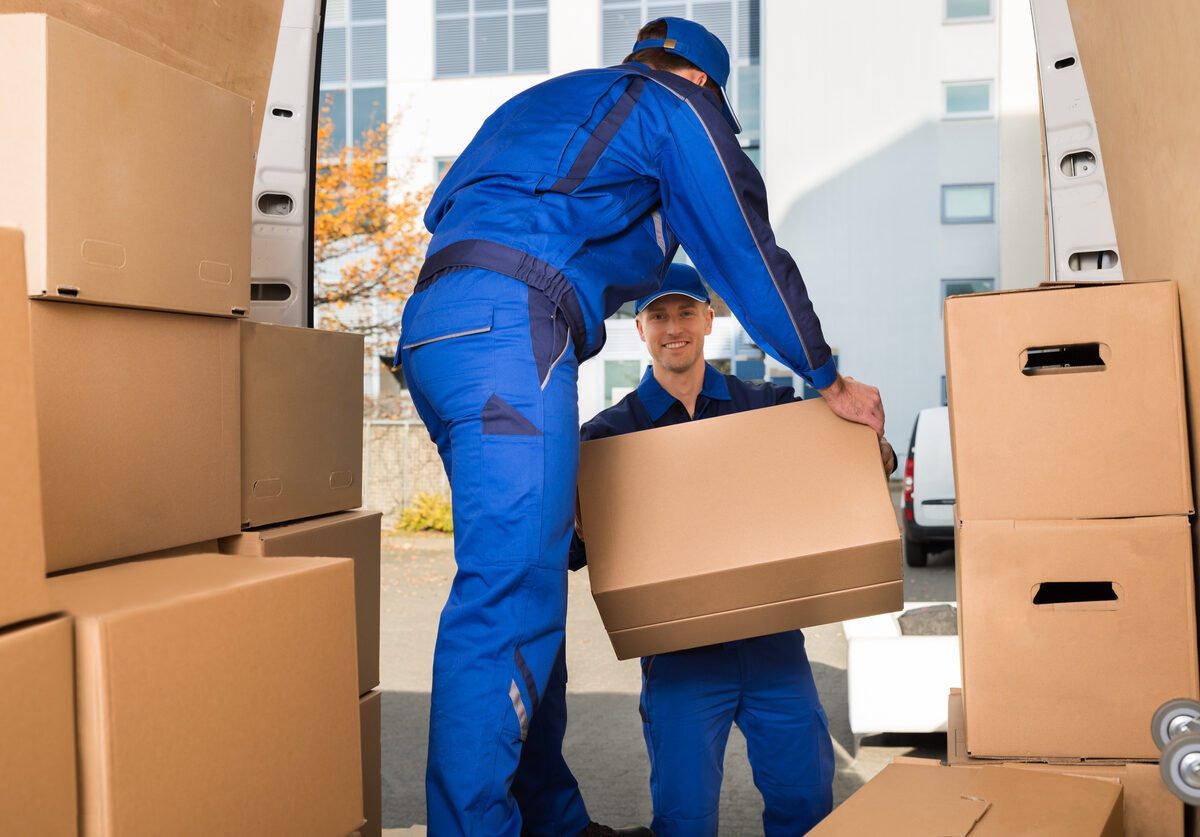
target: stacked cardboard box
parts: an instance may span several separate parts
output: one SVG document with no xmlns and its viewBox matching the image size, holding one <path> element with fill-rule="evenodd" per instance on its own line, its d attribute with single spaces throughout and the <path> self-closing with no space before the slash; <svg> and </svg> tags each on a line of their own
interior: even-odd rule
<svg viewBox="0 0 1200 837">
<path fill-rule="evenodd" d="M 240 320 L 248 306 L 253 114 L 250 102 L 230 90 L 51 16 L 0 14 L 0 62 L 13 82 L 1 94 L 0 144 L 9 154 L 0 175 L 0 228 L 0 258 L 0 328 L 3 454 L 9 477 L 0 507 L 7 541 L 0 569 L 0 711 L 6 744 L 0 763 L 0 823 L 35 823 L 23 831 L 91 835 L 272 833 L 340 837 L 363 825 L 363 728 L 377 730 L 377 701 L 360 698 L 377 684 L 379 514 L 336 515 L 360 504 L 362 337 L 255 325 Z M 222 556 L 218 538 L 236 539 L 243 526 L 296 521 L 311 517 L 294 551 Z M 378 798 L 378 758 L 365 792 Z M 58 611 L 71 618 L 26 622 Z M 46 826 L 49 809 L 66 824 Z M 350 529 L 352 546 L 332 542 Z M 365 651 L 360 680 L 356 651 Z"/>
<path fill-rule="evenodd" d="M 23 240 L 18 232 L 0 229 L 0 393 L 0 467 L 6 478 L 0 493 L 0 529 L 5 535 L 0 551 L 0 742 L 0 820 L 6 831 L 70 837 L 76 834 L 75 736 L 71 630 L 70 620 L 53 616 L 44 574 L 44 547 L 42 542 L 40 478 L 30 344 L 23 286 L 5 279 L 23 275 Z"/>
<path fill-rule="evenodd" d="M 947 372 L 958 503 L 957 549 L 963 689 L 970 756 L 1005 759 L 1157 759 L 1148 719 L 1169 698 L 1198 696 L 1193 573 L 1188 516 L 1192 509 L 1177 292 L 1173 282 L 1148 282 L 1085 286 L 1063 286 L 952 298 L 946 304 Z"/>
</svg>

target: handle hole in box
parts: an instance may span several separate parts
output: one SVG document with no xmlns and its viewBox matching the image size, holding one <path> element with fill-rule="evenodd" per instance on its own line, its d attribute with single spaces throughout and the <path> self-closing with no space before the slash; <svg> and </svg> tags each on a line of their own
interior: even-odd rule
<svg viewBox="0 0 1200 837">
<path fill-rule="evenodd" d="M 1075 56 L 1070 56 L 1057 60 L 1054 64 L 1054 69 L 1064 69 L 1075 65 L 1076 61 Z"/>
<path fill-rule="evenodd" d="M 1121 601 L 1116 585 L 1110 581 L 1071 581 L 1069 582 L 1044 582 L 1034 586 L 1033 604 L 1037 606 L 1056 605 L 1068 605 L 1109 604 Z"/>
<path fill-rule="evenodd" d="M 1080 177 L 1092 174 L 1097 169 L 1097 161 L 1093 152 L 1086 150 L 1080 150 L 1064 156 L 1060 162 L 1060 169 L 1066 177 Z"/>
<path fill-rule="evenodd" d="M 1026 376 L 1103 371 L 1107 368 L 1107 364 L 1111 353 L 1107 344 L 1093 342 L 1086 343 L 1031 347 L 1021 352 L 1020 358 L 1022 374 Z"/>
<path fill-rule="evenodd" d="M 1110 269 L 1116 266 L 1118 261 L 1118 254 L 1112 250 L 1102 250 L 1073 253 L 1068 259 L 1068 265 L 1071 271 L 1078 272 L 1085 272 Z"/>
</svg>

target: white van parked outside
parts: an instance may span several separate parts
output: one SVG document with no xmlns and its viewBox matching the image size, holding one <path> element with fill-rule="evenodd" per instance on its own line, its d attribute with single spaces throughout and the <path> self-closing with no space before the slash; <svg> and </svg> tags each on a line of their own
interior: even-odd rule
<svg viewBox="0 0 1200 837">
<path fill-rule="evenodd" d="M 929 553 L 953 548 L 955 491 L 948 411 L 946 406 L 923 409 L 917 416 L 909 446 L 905 466 L 904 491 L 904 555 L 909 566 L 918 567 L 926 565 Z"/>
</svg>

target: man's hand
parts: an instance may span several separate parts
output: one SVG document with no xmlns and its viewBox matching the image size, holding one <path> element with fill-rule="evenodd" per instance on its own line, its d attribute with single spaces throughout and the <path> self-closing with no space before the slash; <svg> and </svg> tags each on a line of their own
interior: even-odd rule
<svg viewBox="0 0 1200 837">
<path fill-rule="evenodd" d="M 819 391 L 832 411 L 837 415 L 845 419 L 872 427 L 878 436 L 882 439 L 884 424 L 884 413 L 878 389 L 850 378 L 839 375 L 833 384 Z"/>
<path fill-rule="evenodd" d="M 880 437 L 879 442 L 880 452 L 884 470 L 885 476 L 889 477 L 895 470 L 897 465 L 897 461 L 894 450 L 886 438 Z"/>
</svg>

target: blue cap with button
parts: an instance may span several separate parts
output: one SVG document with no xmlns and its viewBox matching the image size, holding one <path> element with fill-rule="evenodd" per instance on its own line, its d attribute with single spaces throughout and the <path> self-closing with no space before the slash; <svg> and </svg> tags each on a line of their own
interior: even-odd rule
<svg viewBox="0 0 1200 837">
<path fill-rule="evenodd" d="M 674 294 L 682 294 L 698 301 L 708 303 L 710 299 L 708 292 L 697 270 L 692 266 L 679 263 L 673 263 L 668 268 L 666 275 L 660 288 L 650 294 L 638 299 L 635 303 L 635 314 L 640 313 L 642 309 L 655 300 L 663 296 Z"/>
<path fill-rule="evenodd" d="M 735 133 L 741 133 L 741 125 L 731 105 L 726 88 L 730 71 L 730 59 L 725 45 L 702 25 L 684 18 L 664 17 L 651 22 L 663 21 L 667 27 L 666 37 L 648 39 L 634 43 L 633 52 L 647 48 L 658 47 L 677 54 L 691 62 L 717 84 L 721 91 L 723 114 Z"/>
</svg>

